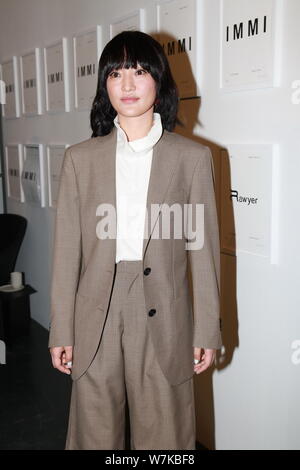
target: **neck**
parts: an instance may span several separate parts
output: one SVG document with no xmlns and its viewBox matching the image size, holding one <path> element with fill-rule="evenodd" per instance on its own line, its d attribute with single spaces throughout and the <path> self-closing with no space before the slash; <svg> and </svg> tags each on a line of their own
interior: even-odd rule
<svg viewBox="0 0 300 470">
<path fill-rule="evenodd" d="M 118 114 L 118 119 L 120 126 L 126 134 L 128 141 L 132 141 L 143 138 L 148 134 L 150 130 L 153 125 L 154 120 L 153 113 L 153 107 L 149 111 L 140 116 L 129 117 Z"/>
</svg>

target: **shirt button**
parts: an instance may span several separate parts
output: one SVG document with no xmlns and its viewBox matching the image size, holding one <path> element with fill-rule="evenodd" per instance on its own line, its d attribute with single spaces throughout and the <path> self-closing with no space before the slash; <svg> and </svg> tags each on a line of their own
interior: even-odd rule
<svg viewBox="0 0 300 470">
<path fill-rule="evenodd" d="M 151 268 L 149 267 L 148 267 L 144 270 L 144 274 L 147 275 L 151 272 Z"/>
<path fill-rule="evenodd" d="M 148 313 L 148 314 L 151 318 L 156 312 L 156 309 L 151 309 Z"/>
</svg>

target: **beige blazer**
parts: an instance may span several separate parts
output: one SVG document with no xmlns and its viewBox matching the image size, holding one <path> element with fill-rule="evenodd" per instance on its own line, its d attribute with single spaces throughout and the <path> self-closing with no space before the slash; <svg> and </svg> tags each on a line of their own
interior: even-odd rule
<svg viewBox="0 0 300 470">
<path fill-rule="evenodd" d="M 214 189 L 212 159 L 209 147 L 175 133 L 164 130 L 163 135 L 154 147 L 147 199 L 148 232 L 143 241 L 143 277 L 147 324 L 156 352 L 158 361 L 169 383 L 175 385 L 190 379 L 194 373 L 194 347 L 213 348 L 220 349 L 222 344 L 219 310 L 220 257 L 218 225 Z M 73 345 L 73 364 L 71 377 L 75 381 L 86 371 L 95 356 L 101 337 L 113 284 L 116 252 L 116 241 L 115 236 L 106 239 L 97 237 L 96 228 L 102 217 L 96 214 L 99 204 L 108 203 L 116 208 L 115 162 L 117 131 L 115 126 L 109 135 L 89 139 L 66 148 L 64 157 L 59 188 L 56 217 L 51 291 L 51 316 L 49 340 L 49 347 Z M 171 204 L 177 203 L 183 208 L 184 204 L 192 204 L 193 214 L 197 203 L 204 204 L 204 244 L 202 249 L 187 250 L 184 226 L 181 238 L 175 238 L 171 223 L 170 238 L 159 236 L 151 237 L 162 216 L 161 211 L 151 216 L 151 204 Z M 193 281 L 191 295 L 187 270 L 189 262 Z"/>
</svg>

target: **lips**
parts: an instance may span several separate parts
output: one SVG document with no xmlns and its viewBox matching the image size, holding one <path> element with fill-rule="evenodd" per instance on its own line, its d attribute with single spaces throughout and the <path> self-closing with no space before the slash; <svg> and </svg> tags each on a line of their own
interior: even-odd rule
<svg viewBox="0 0 300 470">
<path fill-rule="evenodd" d="M 138 101 L 139 98 L 129 97 L 127 98 L 121 98 L 121 101 L 127 103 L 133 103 L 137 101 Z"/>
</svg>

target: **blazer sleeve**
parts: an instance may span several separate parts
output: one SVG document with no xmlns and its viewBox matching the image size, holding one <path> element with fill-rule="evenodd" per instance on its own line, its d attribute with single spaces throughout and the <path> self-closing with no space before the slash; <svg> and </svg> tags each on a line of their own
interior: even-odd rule
<svg viewBox="0 0 300 470">
<path fill-rule="evenodd" d="M 193 310 L 194 320 L 193 347 L 213 349 L 220 349 L 222 345 L 220 310 L 220 250 L 219 231 L 214 187 L 212 154 L 209 147 L 205 147 L 204 153 L 202 152 L 194 170 L 189 197 L 189 201 L 192 217 L 192 226 L 195 231 L 196 222 L 194 219 L 196 212 L 196 204 L 203 204 L 204 208 L 204 219 L 199 225 L 203 230 L 204 240 L 201 248 L 194 249 L 188 249 L 188 256 L 191 269 L 193 292 Z"/>
<path fill-rule="evenodd" d="M 77 288 L 81 263 L 81 236 L 79 202 L 78 190 L 76 176 L 70 148 L 66 148 L 65 152 L 60 177 L 55 224 L 51 288 L 50 301 L 51 305 L 50 310 L 50 330 L 48 347 L 59 346 L 72 346 L 74 342 L 73 328 L 75 299 Z"/>
</svg>

